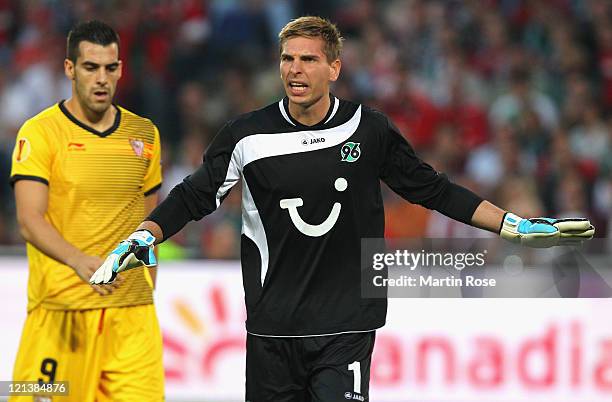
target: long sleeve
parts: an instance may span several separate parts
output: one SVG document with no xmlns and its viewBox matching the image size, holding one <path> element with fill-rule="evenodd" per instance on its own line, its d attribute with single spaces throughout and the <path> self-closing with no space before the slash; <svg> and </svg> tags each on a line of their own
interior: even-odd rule
<svg viewBox="0 0 612 402">
<path fill-rule="evenodd" d="M 385 117 L 386 126 L 381 135 L 380 178 L 395 192 L 406 200 L 440 212 L 449 217 L 464 223 L 470 224 L 472 216 L 478 205 L 482 202 L 482 198 L 465 188 L 451 182 L 446 175 L 438 172 L 418 157 L 410 145 L 389 119 Z"/>
<path fill-rule="evenodd" d="M 192 174 L 184 179 L 181 183 L 175 186 L 164 201 L 154 209 L 147 219 L 155 222 L 161 227 L 165 239 L 169 238 L 185 226 L 189 221 L 201 219 L 215 210 L 220 204 L 240 177 L 236 156 L 233 152 L 235 147 L 235 142 L 228 123 L 226 124 L 215 137 L 205 153 L 202 165 Z"/>
</svg>

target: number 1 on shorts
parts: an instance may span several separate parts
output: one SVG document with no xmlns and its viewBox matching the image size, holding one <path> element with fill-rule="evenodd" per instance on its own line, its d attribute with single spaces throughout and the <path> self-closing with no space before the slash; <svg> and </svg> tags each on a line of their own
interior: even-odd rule
<svg viewBox="0 0 612 402">
<path fill-rule="evenodd" d="M 361 377 L 360 362 L 356 361 L 348 365 L 348 369 L 349 371 L 353 371 L 354 381 L 354 387 L 353 392 L 360 394 L 361 392 Z"/>
</svg>

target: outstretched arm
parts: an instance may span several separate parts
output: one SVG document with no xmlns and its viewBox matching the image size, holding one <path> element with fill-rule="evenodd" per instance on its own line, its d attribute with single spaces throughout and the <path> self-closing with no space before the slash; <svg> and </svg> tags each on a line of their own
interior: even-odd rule
<svg viewBox="0 0 612 402">
<path fill-rule="evenodd" d="M 473 214 L 471 224 L 476 227 L 490 231 L 499 234 L 502 226 L 502 221 L 504 217 L 505 211 L 488 201 L 484 200 L 478 206 Z"/>
<path fill-rule="evenodd" d="M 386 128 L 381 135 L 381 164 L 380 177 L 389 187 L 406 200 L 440 212 L 448 217 L 473 226 L 497 233 L 504 239 L 530 247 L 548 247 L 558 245 L 574 245 L 593 238 L 594 228 L 587 219 L 581 218 L 560 219 L 546 218 L 538 218 L 524 219 L 508 211 L 503 210 L 480 197 L 466 188 L 449 181 L 445 175 L 437 172 L 429 165 L 421 160 L 391 121 L 385 118 Z"/>
</svg>

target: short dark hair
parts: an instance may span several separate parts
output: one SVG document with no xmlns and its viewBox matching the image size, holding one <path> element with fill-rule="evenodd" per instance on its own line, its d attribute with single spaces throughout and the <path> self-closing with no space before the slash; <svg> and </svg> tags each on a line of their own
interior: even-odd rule
<svg viewBox="0 0 612 402">
<path fill-rule="evenodd" d="M 67 52 L 66 57 L 74 63 L 75 63 L 79 55 L 79 44 L 83 41 L 85 41 L 100 45 L 105 46 L 115 43 L 119 46 L 119 36 L 114 29 L 104 22 L 97 20 L 78 23 L 68 34 L 67 41 Z"/>
</svg>

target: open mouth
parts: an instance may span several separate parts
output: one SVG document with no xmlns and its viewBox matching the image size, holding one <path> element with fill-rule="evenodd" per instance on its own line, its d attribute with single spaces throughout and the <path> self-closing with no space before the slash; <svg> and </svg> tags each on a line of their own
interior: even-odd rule
<svg viewBox="0 0 612 402">
<path fill-rule="evenodd" d="M 289 82 L 289 86 L 290 92 L 294 95 L 300 95 L 305 93 L 308 87 L 308 85 L 298 82 Z"/>
<path fill-rule="evenodd" d="M 103 100 L 107 98 L 108 96 L 108 91 L 98 90 L 99 91 L 94 91 L 94 95 L 96 99 L 101 100 Z"/>
</svg>

